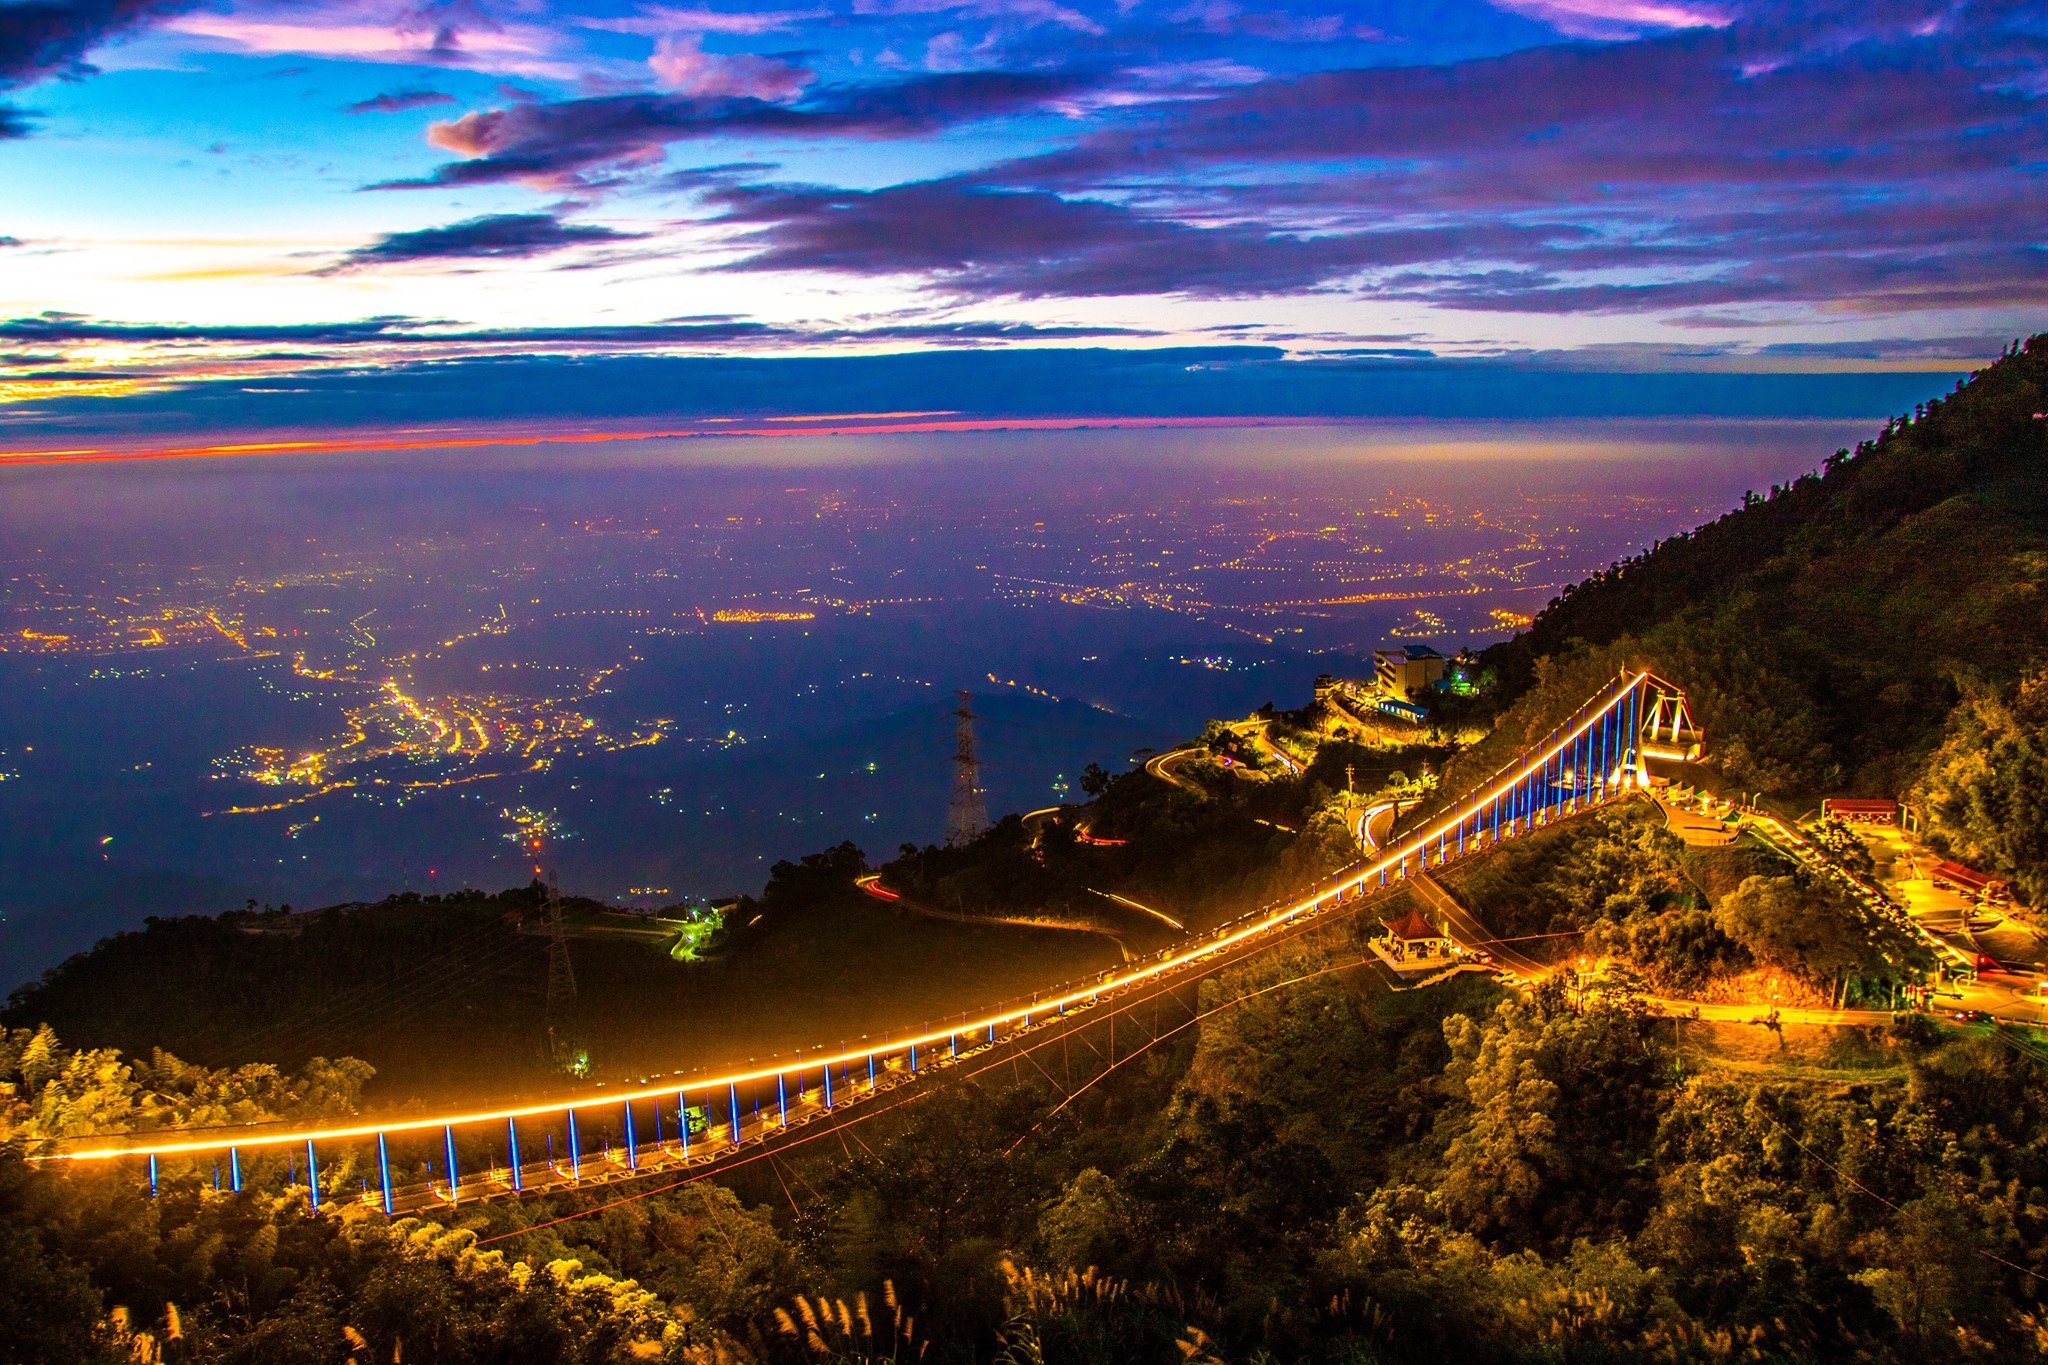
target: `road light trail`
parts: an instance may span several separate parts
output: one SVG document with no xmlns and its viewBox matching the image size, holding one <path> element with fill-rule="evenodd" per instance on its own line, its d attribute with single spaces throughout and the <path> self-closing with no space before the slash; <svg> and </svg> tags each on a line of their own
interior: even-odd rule
<svg viewBox="0 0 2048 1365">
<path fill-rule="evenodd" d="M 1185 930 L 1184 924 L 1162 912 L 1118 894 L 1099 890 L 1091 887 L 1087 889 L 1096 894 L 1117 903 L 1137 910 L 1159 920 L 1177 930 Z"/>
</svg>

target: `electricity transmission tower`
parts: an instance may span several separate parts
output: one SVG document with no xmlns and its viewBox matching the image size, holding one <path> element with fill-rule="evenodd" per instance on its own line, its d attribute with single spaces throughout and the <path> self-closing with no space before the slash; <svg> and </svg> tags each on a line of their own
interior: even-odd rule
<svg viewBox="0 0 2048 1365">
<path fill-rule="evenodd" d="M 975 751 L 974 714 L 971 709 L 969 691 L 956 691 L 957 709 L 952 713 L 956 720 L 956 752 L 953 760 L 956 766 L 948 817 L 946 842 L 949 846 L 967 843 L 986 831 L 988 824 L 984 791 L 979 781 L 980 764 Z"/>
<path fill-rule="evenodd" d="M 546 917 L 548 940 L 548 970 L 546 1004 L 549 1009 L 575 997 L 577 989 L 570 957 L 555 872 L 550 868 L 547 881 Z"/>
</svg>

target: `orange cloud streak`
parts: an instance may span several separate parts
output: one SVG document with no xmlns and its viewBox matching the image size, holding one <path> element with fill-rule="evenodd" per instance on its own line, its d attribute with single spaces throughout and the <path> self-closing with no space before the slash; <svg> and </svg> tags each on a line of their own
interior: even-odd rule
<svg viewBox="0 0 2048 1365">
<path fill-rule="evenodd" d="M 457 437 L 396 432 L 208 445 L 123 448 L 71 448 L 0 452 L 0 467 L 150 460 L 237 458 L 282 454 L 317 454 L 549 444 L 575 444 L 719 437 L 783 437 L 817 435 L 904 434 L 1006 430 L 1073 430 L 1111 428 L 1287 426 L 1327 424 L 1330 419 L 1298 417 L 1003 418 L 876 422 L 850 425 L 842 415 L 756 419 L 793 425 L 741 427 L 725 426 L 659 430 L 536 432 L 525 430 Z M 804 422 L 833 423 L 803 427 Z"/>
</svg>

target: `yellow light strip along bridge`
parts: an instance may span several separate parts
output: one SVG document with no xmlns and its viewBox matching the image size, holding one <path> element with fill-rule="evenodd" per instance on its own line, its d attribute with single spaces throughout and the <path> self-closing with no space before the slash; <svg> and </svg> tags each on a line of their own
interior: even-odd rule
<svg viewBox="0 0 2048 1365">
<path fill-rule="evenodd" d="M 377 1187 L 364 1180 L 360 1199 L 389 1213 L 491 1195 L 562 1188 L 617 1174 L 715 1163 L 938 1069 L 964 1055 L 1177 977 L 1204 975 L 1285 930 L 1409 875 L 1533 830 L 1559 817 L 1634 791 L 1647 783 L 1646 758 L 1697 758 L 1701 744 L 1681 690 L 1646 672 L 1624 674 L 1527 752 L 1378 859 L 1352 865 L 1298 901 L 1243 916 L 1195 939 L 1081 984 L 905 1036 L 779 1065 L 714 1076 L 677 1076 L 662 1084 L 468 1113 L 307 1128 L 257 1124 L 231 1130 L 172 1130 L 50 1143 L 30 1160 L 67 1162 L 146 1161 L 153 1193 L 161 1160 L 212 1157 L 217 1186 L 224 1156 L 228 1186 L 242 1189 L 244 1152 L 286 1157 L 288 1184 L 304 1188 L 315 1209 L 321 1205 L 320 1146 L 375 1143 Z M 390 1141 L 432 1135 L 442 1166 L 429 1157 L 426 1184 L 393 1187 Z M 520 1121 L 547 1120 L 543 1161 L 532 1129 L 522 1135 Z M 606 1126 L 599 1153 L 586 1147 L 592 1117 Z M 669 1134 L 663 1132 L 664 1106 L 671 1104 Z"/>
</svg>

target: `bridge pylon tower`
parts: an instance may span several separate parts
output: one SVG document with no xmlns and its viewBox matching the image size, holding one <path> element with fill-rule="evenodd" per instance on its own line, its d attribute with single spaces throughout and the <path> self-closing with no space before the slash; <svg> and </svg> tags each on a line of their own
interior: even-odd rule
<svg viewBox="0 0 2048 1365">
<path fill-rule="evenodd" d="M 947 821 L 946 844 L 952 846 L 968 843 L 986 831 L 989 825 L 984 790 L 979 780 L 980 762 L 976 753 L 974 723 L 977 718 L 971 708 L 971 696 L 967 690 L 955 692 L 957 707 L 952 713 L 956 721 L 955 771 Z"/>
<path fill-rule="evenodd" d="M 1701 756 L 1704 736 L 1693 717 L 1684 690 L 1650 674 L 1646 681 L 1645 705 L 1642 712 L 1643 733 L 1639 741 L 1642 756 L 1682 761 L 1696 760 Z"/>
</svg>

